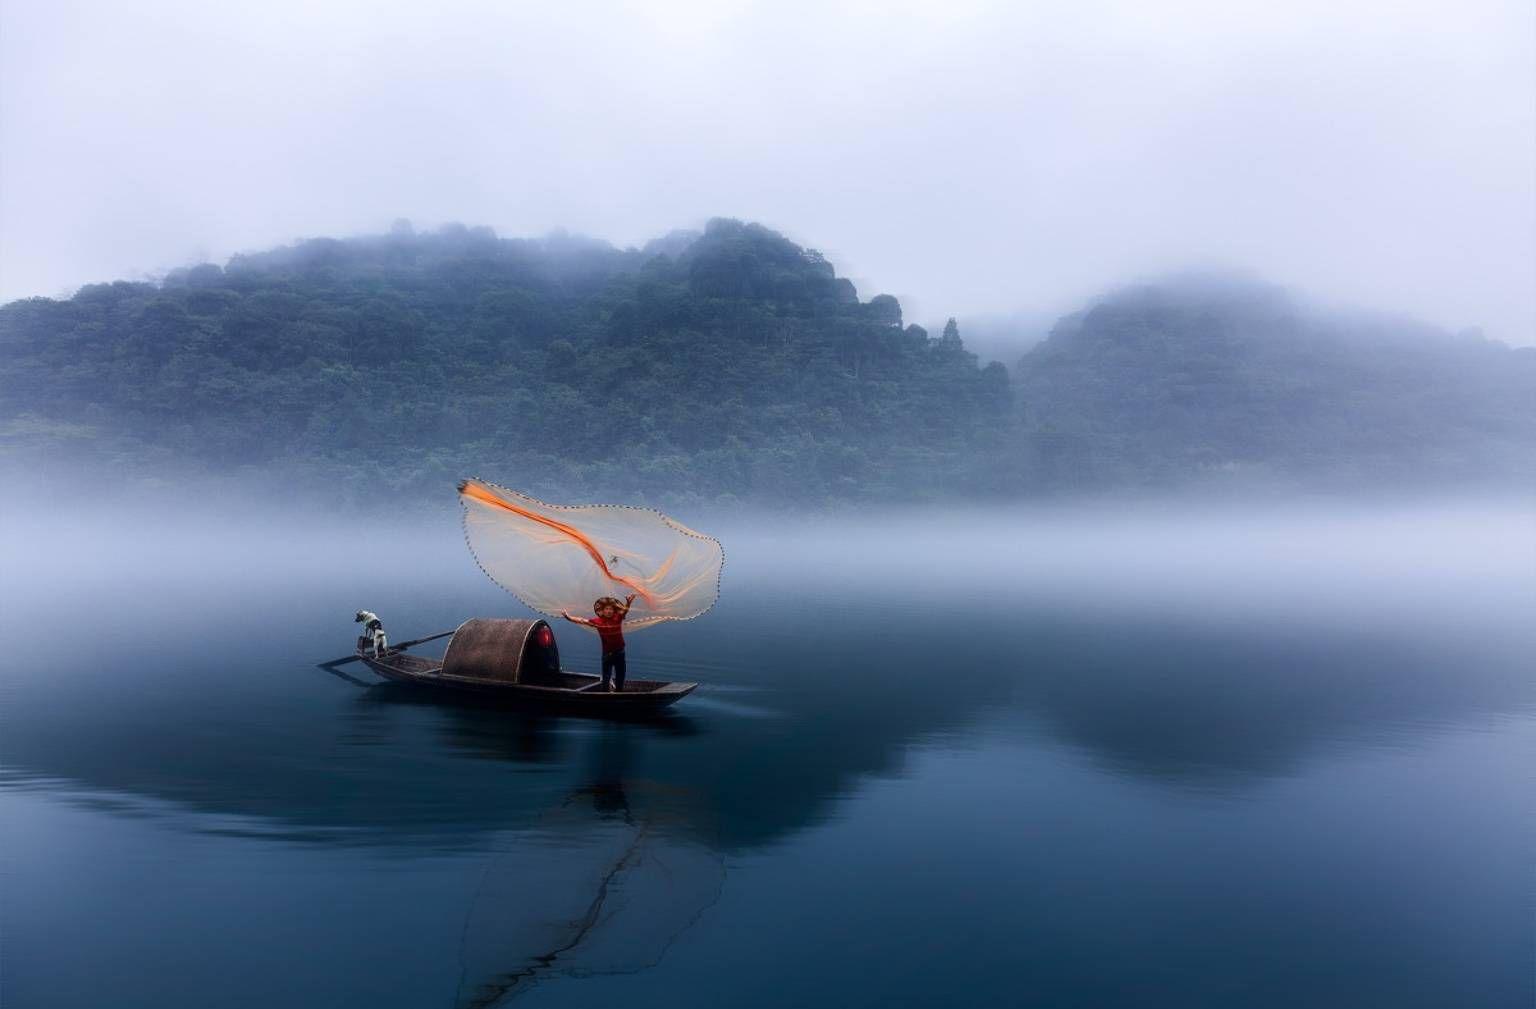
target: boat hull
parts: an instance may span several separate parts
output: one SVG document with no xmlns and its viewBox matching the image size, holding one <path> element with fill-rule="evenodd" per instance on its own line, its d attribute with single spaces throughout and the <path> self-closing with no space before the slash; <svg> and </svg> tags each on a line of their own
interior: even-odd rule
<svg viewBox="0 0 1536 1009">
<path fill-rule="evenodd" d="M 376 658 L 360 653 L 359 658 L 376 674 L 388 680 L 491 702 L 619 716 L 653 712 L 670 706 L 696 689 L 697 683 L 629 679 L 623 691 L 605 691 L 599 676 L 561 670 L 546 682 L 531 683 L 500 681 L 443 674 L 441 661 L 399 653 Z"/>
</svg>

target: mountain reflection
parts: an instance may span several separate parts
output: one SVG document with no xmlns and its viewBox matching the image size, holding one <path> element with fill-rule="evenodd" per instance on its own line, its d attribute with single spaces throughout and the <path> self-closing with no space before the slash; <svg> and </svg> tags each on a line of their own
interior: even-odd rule
<svg viewBox="0 0 1536 1009">
<path fill-rule="evenodd" d="M 1478 621 L 1434 610 L 1333 612 L 1323 621 L 1298 613 L 1226 618 L 1193 601 L 1139 609 L 1106 586 L 1104 603 L 1009 586 L 983 571 L 971 585 L 917 604 L 899 590 L 847 592 L 835 572 L 820 584 L 792 566 L 751 565 L 704 620 L 635 636 L 631 664 L 652 676 L 701 680 L 706 686 L 675 711 L 648 721 L 612 723 L 490 707 L 371 680 L 357 665 L 328 676 L 313 665 L 350 644 L 353 601 L 386 595 L 400 635 L 507 608 L 504 597 L 442 577 L 413 590 L 382 574 L 306 577 L 301 591 L 256 579 L 213 585 L 181 568 L 165 571 L 155 591 L 123 595 L 110 584 L 56 585 L 39 599 L 8 599 L 8 724 L 0 754 L 12 785 L 34 779 L 71 781 L 91 792 L 166 800 L 206 813 L 270 821 L 275 828 L 328 843 L 459 850 L 492 832 L 525 828 L 578 795 L 602 813 L 665 821 L 667 833 L 729 851 L 752 849 L 824 820 L 870 776 L 898 775 L 914 744 L 957 745 L 988 726 L 1022 724 L 1113 774 L 1163 786 L 1244 788 L 1287 773 L 1331 749 L 1403 741 L 1533 706 L 1536 688 L 1520 671 L 1533 634 L 1512 612 L 1530 591 L 1525 581 L 1498 594 Z M 263 647 L 232 650 L 225 623 L 230 612 L 250 612 Z M 74 634 L 71 616 L 109 601 L 111 637 Z M 564 629 L 575 667 L 589 642 Z M 711 697 L 749 697 L 755 716 Z"/>
<path fill-rule="evenodd" d="M 1251 629 L 1246 633 L 1123 627 L 1109 636 L 1095 626 L 1061 626 L 1040 632 L 1029 652 L 1040 659 L 1035 676 L 1016 679 L 1014 701 L 1059 737 L 1115 773 L 1192 785 L 1220 784 L 1235 787 L 1294 771 L 1323 751 L 1422 738 L 1443 729 L 1531 709 L 1536 702 L 1536 686 L 1518 672 L 1526 649 L 1507 639 L 1472 640 L 1409 628 L 1346 630 L 1334 628 Z"/>
</svg>

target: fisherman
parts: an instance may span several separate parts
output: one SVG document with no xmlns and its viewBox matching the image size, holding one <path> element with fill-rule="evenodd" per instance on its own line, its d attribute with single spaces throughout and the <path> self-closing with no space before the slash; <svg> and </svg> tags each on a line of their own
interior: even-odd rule
<svg viewBox="0 0 1536 1009">
<path fill-rule="evenodd" d="M 355 616 L 355 621 L 363 624 L 363 631 L 359 643 L 360 650 L 370 642 L 374 658 L 382 658 L 388 650 L 387 638 L 380 619 L 375 613 L 365 610 L 358 610 Z"/>
<path fill-rule="evenodd" d="M 607 596 L 597 599 L 593 604 L 595 619 L 575 617 L 565 611 L 561 611 L 561 617 L 571 622 L 591 627 L 598 632 L 602 648 L 601 671 L 603 689 L 623 691 L 626 674 L 625 642 L 622 632 L 622 624 L 636 596 L 631 593 L 622 603 L 616 598 Z"/>
</svg>

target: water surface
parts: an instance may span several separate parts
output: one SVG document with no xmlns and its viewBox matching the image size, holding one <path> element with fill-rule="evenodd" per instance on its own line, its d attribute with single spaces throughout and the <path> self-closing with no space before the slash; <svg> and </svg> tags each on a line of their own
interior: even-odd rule
<svg viewBox="0 0 1536 1009">
<path fill-rule="evenodd" d="M 1536 567 L 1529 511 L 1467 506 L 1207 514 L 1167 511 L 962 513 L 727 524 L 725 596 L 705 619 L 633 635 L 631 671 L 704 683 L 666 719 L 624 724 L 475 708 L 375 682 L 356 664 L 332 676 L 314 665 L 349 649 L 356 607 L 378 610 L 398 639 L 433 632 L 471 615 L 519 615 L 519 606 L 478 574 L 450 521 L 416 526 L 10 518 L 0 626 L 3 639 L 4 997 L 6 1006 L 904 1006 L 1527 1006 L 1533 1000 L 1530 763 L 1536 738 Z M 572 627 L 559 632 L 569 666 L 595 666 L 595 644 Z"/>
</svg>

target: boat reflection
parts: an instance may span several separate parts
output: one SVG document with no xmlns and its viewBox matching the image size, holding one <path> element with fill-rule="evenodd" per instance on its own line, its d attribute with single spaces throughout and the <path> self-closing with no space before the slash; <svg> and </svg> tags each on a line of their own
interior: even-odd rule
<svg viewBox="0 0 1536 1009">
<path fill-rule="evenodd" d="M 1434 624 L 1323 629 L 1282 625 L 1156 621 L 1078 613 L 1041 613 L 1007 624 L 974 607 L 893 624 L 878 601 L 821 613 L 761 590 L 750 613 L 723 604 L 717 619 L 647 639 L 645 660 L 665 675 L 681 671 L 708 684 L 676 710 L 643 720 L 614 722 L 522 711 L 319 672 L 313 657 L 334 653 L 334 625 L 306 618 L 313 600 L 291 600 L 293 636 L 270 652 L 230 653 L 217 617 L 229 601 L 210 594 L 206 621 L 176 638 L 152 622 L 115 640 L 109 657 L 39 614 L 32 627 L 45 642 L 8 682 L 7 721 L 0 756 L 11 777 L 72 781 L 88 791 L 167 801 L 217 816 L 269 821 L 275 831 L 336 844 L 390 846 L 418 851 L 475 849 L 485 835 L 522 828 L 596 779 L 584 764 L 612 746 L 628 747 L 632 775 L 695 796 L 696 837 L 729 851 L 751 850 L 823 821 L 870 776 L 900 775 L 913 745 L 963 741 L 990 724 L 1024 721 L 1036 738 L 1072 748 L 1107 773 L 1162 787 L 1249 788 L 1339 747 L 1411 741 L 1459 724 L 1532 709 L 1536 686 L 1522 671 L 1532 635 L 1512 624 L 1501 636 L 1464 634 Z M 760 640 L 758 611 L 796 613 L 794 635 L 774 643 Z M 751 705 L 708 703 L 714 690 L 728 701 L 748 695 Z M 881 627 L 873 638 L 851 628 Z"/>
<path fill-rule="evenodd" d="M 509 838 L 487 866 L 465 918 L 455 1005 L 468 1009 L 483 1009 L 506 1004 L 540 984 L 558 979 L 638 972 L 660 963 L 673 943 L 718 901 L 726 879 L 725 862 L 716 847 L 699 838 L 699 826 L 709 816 L 686 791 L 631 777 L 635 735 L 624 726 L 607 726 L 590 736 L 582 764 L 587 780 L 539 817 L 532 827 Z"/>
</svg>

